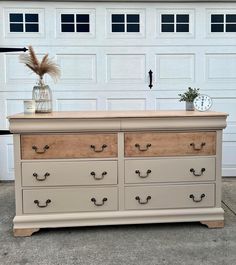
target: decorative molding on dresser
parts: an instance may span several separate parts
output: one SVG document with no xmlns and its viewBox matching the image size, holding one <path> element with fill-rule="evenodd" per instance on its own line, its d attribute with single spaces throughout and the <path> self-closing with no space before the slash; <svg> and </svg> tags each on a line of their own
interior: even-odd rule
<svg viewBox="0 0 236 265">
<path fill-rule="evenodd" d="M 56 112 L 49 114 L 34 114 L 30 115 L 18 114 L 9 117 L 10 125 L 10 130 L 14 135 L 16 202 L 16 215 L 14 219 L 14 236 L 28 236 L 42 228 L 56 227 L 149 223 L 176 222 L 193 222 L 198 221 L 210 227 L 223 227 L 224 221 L 224 212 L 221 206 L 221 173 L 222 131 L 226 126 L 227 114 L 218 112 L 154 111 L 128 111 L 124 112 Z"/>
</svg>

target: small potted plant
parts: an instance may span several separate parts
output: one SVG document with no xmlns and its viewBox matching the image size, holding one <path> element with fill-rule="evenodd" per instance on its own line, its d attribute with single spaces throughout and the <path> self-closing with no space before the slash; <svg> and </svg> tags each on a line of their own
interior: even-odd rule
<svg viewBox="0 0 236 265">
<path fill-rule="evenodd" d="M 182 94 L 178 94 L 180 97 L 179 101 L 182 102 L 180 101 L 185 101 L 186 103 L 186 110 L 189 111 L 193 111 L 194 109 L 193 102 L 195 98 L 199 95 L 200 95 L 199 90 L 199 88 L 193 88 L 189 87 L 187 91 L 186 91 Z"/>
</svg>

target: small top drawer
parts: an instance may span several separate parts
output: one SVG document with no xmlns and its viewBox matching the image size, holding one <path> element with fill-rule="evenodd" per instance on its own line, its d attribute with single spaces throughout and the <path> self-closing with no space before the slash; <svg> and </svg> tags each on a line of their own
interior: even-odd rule
<svg viewBox="0 0 236 265">
<path fill-rule="evenodd" d="M 157 132 L 145 132 L 141 133 L 125 133 L 125 157 L 133 157 L 170 156 L 209 155 L 216 155 L 216 132 L 186 132 L 188 133 L 176 132 L 161 133 Z"/>
<path fill-rule="evenodd" d="M 21 155 L 22 159 L 56 159 L 83 158 L 90 158 L 113 157 L 117 157 L 117 134 L 68 134 L 46 135 L 41 135 L 21 135 Z"/>
</svg>

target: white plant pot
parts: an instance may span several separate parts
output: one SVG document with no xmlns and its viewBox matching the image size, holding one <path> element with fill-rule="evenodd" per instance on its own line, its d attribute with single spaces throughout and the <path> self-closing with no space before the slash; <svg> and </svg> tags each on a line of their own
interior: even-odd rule
<svg viewBox="0 0 236 265">
<path fill-rule="evenodd" d="M 193 102 L 186 102 L 186 111 L 194 111 L 194 107 Z"/>
</svg>

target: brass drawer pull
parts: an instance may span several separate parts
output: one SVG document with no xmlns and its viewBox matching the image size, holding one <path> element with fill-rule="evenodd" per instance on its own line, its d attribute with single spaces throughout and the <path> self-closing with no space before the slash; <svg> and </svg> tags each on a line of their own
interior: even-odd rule
<svg viewBox="0 0 236 265">
<path fill-rule="evenodd" d="M 148 147 L 151 147 L 151 144 L 150 143 L 146 144 L 146 147 L 145 148 L 141 148 L 139 144 L 137 143 L 136 142 L 135 147 L 139 149 L 139 151 L 146 151 L 150 148 Z"/>
<path fill-rule="evenodd" d="M 205 196 L 205 194 L 201 194 L 200 199 L 195 199 L 195 197 L 192 193 L 189 197 L 190 198 L 195 202 L 197 203 L 202 201 L 202 200 Z"/>
<path fill-rule="evenodd" d="M 198 146 L 196 146 L 195 143 L 190 143 L 190 146 L 192 146 L 194 150 L 198 151 L 203 149 L 203 148 L 206 144 L 207 143 L 203 142 Z"/>
<path fill-rule="evenodd" d="M 46 145 L 43 147 L 43 151 L 38 151 L 38 147 L 34 145 L 33 147 L 32 145 L 32 149 L 36 152 L 34 153 L 41 154 L 42 154 L 46 152 L 49 148 L 49 147 L 50 146 Z"/>
<path fill-rule="evenodd" d="M 108 146 L 105 144 L 103 144 L 101 148 L 102 149 L 96 149 L 96 146 L 94 145 L 89 146 L 95 151 L 93 152 L 100 152 L 104 151 L 104 149 Z"/>
<path fill-rule="evenodd" d="M 103 179 L 106 174 L 107 176 L 107 172 L 106 171 L 102 172 L 101 177 L 97 177 L 95 172 L 93 171 L 89 174 L 93 176 L 95 180 L 102 180 Z"/>
<path fill-rule="evenodd" d="M 205 168 L 202 168 L 200 172 L 201 173 L 196 173 L 194 169 L 192 167 L 190 170 L 191 174 L 192 172 L 194 176 L 202 176 L 203 174 L 206 170 Z"/>
<path fill-rule="evenodd" d="M 141 175 L 140 171 L 139 170 L 135 170 L 135 173 L 138 174 L 139 177 L 142 178 L 147 178 L 148 176 L 152 171 L 149 169 L 146 171 L 146 175 Z"/>
<path fill-rule="evenodd" d="M 49 175 L 50 177 L 50 173 L 47 172 L 45 173 L 43 178 L 39 178 L 38 174 L 37 173 L 33 173 L 33 176 L 37 179 L 35 180 L 42 181 L 46 180 L 46 179 Z"/>
<path fill-rule="evenodd" d="M 148 202 L 151 198 L 151 196 L 147 196 L 146 201 L 141 201 L 140 197 L 138 196 L 135 197 L 135 198 L 138 202 L 140 204 L 147 204 Z"/>
<path fill-rule="evenodd" d="M 34 202 L 39 208 L 43 208 L 47 207 L 50 202 L 51 204 L 51 200 L 49 199 L 47 199 L 44 205 L 40 205 L 40 202 L 38 200 L 34 200 Z"/>
<path fill-rule="evenodd" d="M 107 200 L 106 196 L 105 198 L 102 199 L 102 203 L 97 203 L 95 198 L 91 198 L 91 201 L 97 206 L 103 206 L 104 204 Z"/>
</svg>

